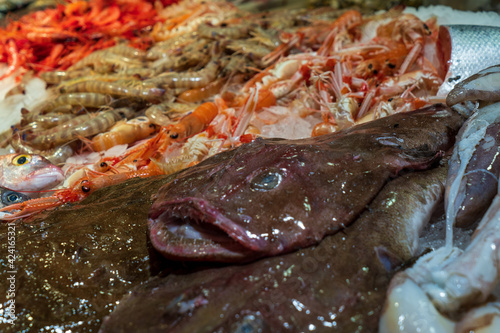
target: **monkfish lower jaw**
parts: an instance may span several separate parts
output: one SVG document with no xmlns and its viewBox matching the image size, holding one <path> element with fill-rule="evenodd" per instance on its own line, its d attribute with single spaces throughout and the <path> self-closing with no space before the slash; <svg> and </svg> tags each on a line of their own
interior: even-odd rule
<svg viewBox="0 0 500 333">
<path fill-rule="evenodd" d="M 265 255 L 258 251 L 258 240 L 252 240 L 246 235 L 246 231 L 209 204 L 205 200 L 196 198 L 184 198 L 180 200 L 168 201 L 153 205 L 148 221 L 150 241 L 153 247 L 165 257 L 169 259 L 178 260 L 232 262 L 239 262 L 252 260 Z"/>
</svg>

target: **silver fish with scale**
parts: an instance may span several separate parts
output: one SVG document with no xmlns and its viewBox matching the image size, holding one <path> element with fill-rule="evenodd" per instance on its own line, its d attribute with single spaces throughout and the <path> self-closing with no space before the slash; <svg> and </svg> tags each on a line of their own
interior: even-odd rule
<svg viewBox="0 0 500 333">
<path fill-rule="evenodd" d="M 443 84 L 438 91 L 438 95 L 445 96 L 452 90 L 455 85 L 474 74 L 490 66 L 498 64 L 500 60 L 498 46 L 500 39 L 500 27 L 472 25 L 451 25 L 440 27 L 439 36 L 440 49 L 441 53 L 440 56 L 447 73 Z"/>
</svg>

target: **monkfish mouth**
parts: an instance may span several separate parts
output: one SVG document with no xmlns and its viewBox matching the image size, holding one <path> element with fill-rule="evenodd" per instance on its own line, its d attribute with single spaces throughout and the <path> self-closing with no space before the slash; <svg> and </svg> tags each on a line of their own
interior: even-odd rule
<svg viewBox="0 0 500 333">
<path fill-rule="evenodd" d="M 169 201 L 153 205 L 148 222 L 150 239 L 153 247 L 168 259 L 181 260 L 212 261 L 227 262 L 244 261 L 257 256 L 259 245 L 248 234 L 244 229 L 235 222 L 228 218 L 220 211 L 212 206 L 206 200 L 195 198 L 184 198 L 179 200 Z"/>
</svg>

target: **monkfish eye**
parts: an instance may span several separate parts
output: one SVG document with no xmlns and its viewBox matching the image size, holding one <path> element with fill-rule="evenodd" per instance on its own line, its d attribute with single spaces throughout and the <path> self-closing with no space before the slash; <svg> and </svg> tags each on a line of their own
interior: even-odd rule
<svg viewBox="0 0 500 333">
<path fill-rule="evenodd" d="M 266 170 L 256 175 L 252 180 L 250 185 L 252 189 L 260 190 L 264 191 L 271 190 L 277 187 L 281 183 L 282 179 L 282 174 L 277 170 Z"/>
<path fill-rule="evenodd" d="M 8 205 L 23 201 L 23 199 L 18 193 L 12 192 L 6 192 L 2 197 L 2 201 L 6 204 Z"/>
<path fill-rule="evenodd" d="M 31 160 L 31 159 L 30 155 L 21 154 L 23 155 L 18 155 L 13 158 L 12 163 L 17 166 L 20 166 L 30 162 Z"/>
</svg>

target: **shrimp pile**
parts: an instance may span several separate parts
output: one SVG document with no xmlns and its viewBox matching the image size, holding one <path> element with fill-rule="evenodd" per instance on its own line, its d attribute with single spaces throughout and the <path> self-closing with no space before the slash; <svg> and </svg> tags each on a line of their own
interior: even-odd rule
<svg viewBox="0 0 500 333">
<path fill-rule="evenodd" d="M 262 13 L 247 13 L 224 1 L 185 0 L 168 7 L 158 8 L 151 31 L 129 42 L 112 43 L 109 47 L 95 51 L 75 62 L 57 67 L 65 70 L 45 71 L 39 75 L 49 86 L 50 99 L 32 110 L 22 110 L 22 121 L 3 137 L 2 143 L 18 152 L 41 155 L 68 170 L 66 185 L 50 197 L 22 202 L 5 208 L 13 213 L 8 218 L 27 216 L 44 209 L 81 200 L 96 189 L 137 176 L 144 177 L 175 172 L 195 164 L 212 155 L 253 140 L 258 136 L 305 137 L 330 133 L 359 123 L 432 104 L 440 100 L 436 94 L 445 74 L 433 55 L 438 34 L 436 19 L 423 21 L 396 8 L 373 16 L 351 9 L 280 10 Z M 85 155 L 94 157 L 76 165 L 74 161 Z M 139 45 L 141 40 L 152 43 Z"/>
<path fill-rule="evenodd" d="M 18 70 L 22 73 L 27 70 L 32 70 L 36 72 L 50 71 L 56 69 L 65 69 L 94 51 L 114 45 L 116 38 L 128 39 L 135 46 L 145 48 L 150 45 L 150 41 L 145 34 L 146 30 L 161 20 L 152 3 L 146 0 L 135 1 L 117 0 L 94 0 L 90 1 L 70 1 L 66 4 L 25 15 L 17 21 L 10 22 L 4 29 L 0 29 L 0 62 L 9 63 L 8 71 L 0 78 L 7 77 Z M 163 5 L 169 5 L 172 1 L 162 1 Z"/>
</svg>

